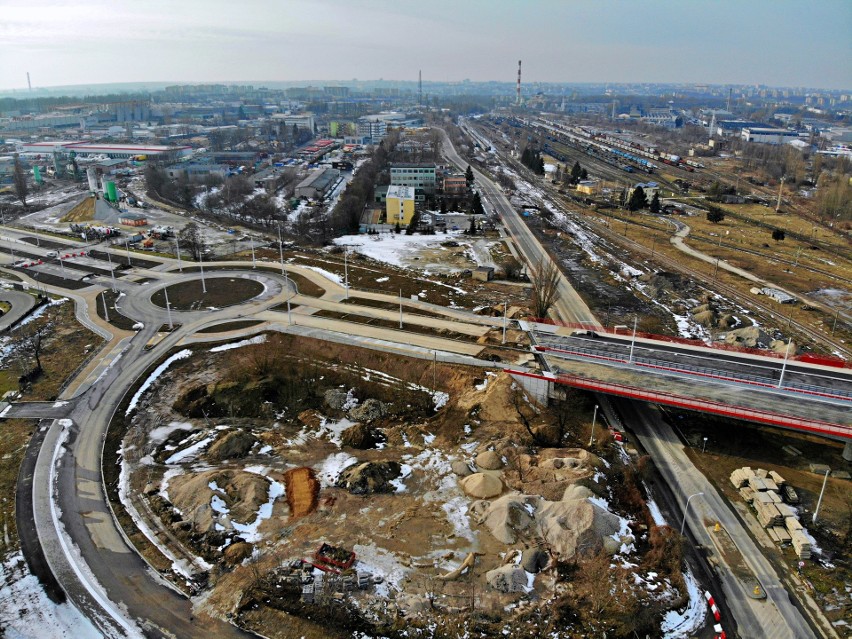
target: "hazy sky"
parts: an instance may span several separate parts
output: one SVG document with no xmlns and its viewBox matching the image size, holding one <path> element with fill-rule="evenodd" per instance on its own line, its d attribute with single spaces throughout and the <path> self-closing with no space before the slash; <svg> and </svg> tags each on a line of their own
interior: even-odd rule
<svg viewBox="0 0 852 639">
<path fill-rule="evenodd" d="M 67 1 L 0 0 L 0 89 L 25 87 L 28 70 L 35 86 L 147 81 L 201 82 L 377 79 L 416 80 L 420 68 L 425 80 L 515 80 L 517 60 L 522 58 L 525 81 L 606 82 L 675 82 L 761 84 L 852 89 L 852 0 L 415 0 L 81 0 Z"/>
</svg>

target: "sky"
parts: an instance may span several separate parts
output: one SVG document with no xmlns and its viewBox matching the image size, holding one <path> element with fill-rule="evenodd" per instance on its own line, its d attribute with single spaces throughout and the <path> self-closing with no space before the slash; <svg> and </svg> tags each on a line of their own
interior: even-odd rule
<svg viewBox="0 0 852 639">
<path fill-rule="evenodd" d="M 425 81 L 515 81 L 518 60 L 522 58 L 525 81 L 582 82 L 653 82 L 768 85 L 852 89 L 852 0 L 479 0 L 4 0 L 0 0 L 0 89 L 26 88 L 28 70 L 34 87 L 121 82 L 244 82 L 375 79 L 416 81 L 420 69 Z"/>
</svg>

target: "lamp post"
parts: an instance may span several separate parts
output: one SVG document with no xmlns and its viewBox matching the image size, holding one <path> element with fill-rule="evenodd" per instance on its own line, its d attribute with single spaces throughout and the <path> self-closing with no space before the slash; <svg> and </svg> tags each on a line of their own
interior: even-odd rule
<svg viewBox="0 0 852 639">
<path fill-rule="evenodd" d="M 281 227 L 279 223 L 278 228 L 278 233 L 279 253 L 280 261 L 282 269 L 282 274 L 286 275 L 286 269 L 284 265 L 283 252 L 283 247 L 281 233 Z"/>
<path fill-rule="evenodd" d="M 596 422 L 596 418 L 599 406 L 595 404 L 593 416 L 593 421 L 592 425 L 590 438 L 588 446 L 591 447 L 593 443 L 594 434 Z"/>
<path fill-rule="evenodd" d="M 784 360 L 781 371 L 777 388 L 781 389 L 783 384 L 783 380 L 786 370 L 787 364 L 792 343 L 792 338 L 789 338 Z"/>
<path fill-rule="evenodd" d="M 102 293 L 102 299 L 104 311 L 105 319 L 105 321 L 110 322 L 109 318 L 106 299 L 105 294 L 105 289 Z"/>
<path fill-rule="evenodd" d="M 199 249 L 199 255 L 200 273 L 201 277 L 203 294 L 206 294 L 206 285 L 204 276 L 203 265 L 203 252 Z"/>
<path fill-rule="evenodd" d="M 181 273 L 182 271 L 182 265 L 178 237 L 177 239 L 177 235 L 175 238 L 176 252 L 177 259 L 179 270 Z"/>
<path fill-rule="evenodd" d="M 250 245 L 252 257 L 252 268 L 255 269 L 256 267 L 255 251 L 254 246 L 253 237 L 249 236 L 250 241 Z"/>
<path fill-rule="evenodd" d="M 347 301 L 349 298 L 349 288 L 348 265 L 348 247 L 344 246 L 344 258 L 345 280 L 345 295 Z"/>
<path fill-rule="evenodd" d="M 504 314 L 503 323 L 502 340 L 502 344 L 506 344 L 507 322 L 507 299 L 504 302 Z"/>
<path fill-rule="evenodd" d="M 708 440 L 708 437 L 703 437 L 702 453 L 704 453 L 706 449 L 706 444 Z"/>
<path fill-rule="evenodd" d="M 400 288 L 399 293 L 399 313 L 400 311 L 399 320 L 399 328 L 402 329 L 403 327 L 403 308 L 401 290 Z"/>
<path fill-rule="evenodd" d="M 167 289 L 167 284 L 163 289 L 164 293 L 166 306 L 169 325 L 170 330 L 174 330 L 171 313 L 170 306 Z"/>
<path fill-rule="evenodd" d="M 696 496 L 705 495 L 702 491 L 689 496 L 687 500 L 682 521 L 682 524 L 680 530 L 680 534 L 683 535 L 685 524 L 686 518 L 691 500 Z"/>
<path fill-rule="evenodd" d="M 112 289 L 113 293 L 116 293 L 116 285 L 113 265 L 112 265 L 110 253 L 108 249 L 106 252 L 108 257 L 108 260 L 110 268 L 110 272 L 112 283 Z"/>
<path fill-rule="evenodd" d="M 814 512 L 812 519 L 812 523 L 816 523 L 819 510 L 820 510 L 821 504 L 829 475 L 830 475 L 830 469 L 826 469 L 825 475 L 823 483 L 817 505 Z"/>
<path fill-rule="evenodd" d="M 633 357 L 635 342 L 636 332 L 638 317 L 634 316 L 634 322 L 633 333 L 630 348 L 628 364 L 633 362 Z"/>
<path fill-rule="evenodd" d="M 125 242 L 126 250 L 127 254 L 128 266 L 132 266 L 129 248 L 129 243 L 128 238 L 125 237 Z"/>
</svg>

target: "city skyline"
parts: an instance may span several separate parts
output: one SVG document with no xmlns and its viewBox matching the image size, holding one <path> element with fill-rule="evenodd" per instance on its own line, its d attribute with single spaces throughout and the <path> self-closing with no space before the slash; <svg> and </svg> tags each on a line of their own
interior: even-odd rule
<svg viewBox="0 0 852 639">
<path fill-rule="evenodd" d="M 126 82 L 291 82 L 312 79 L 344 82 L 348 79 L 412 81 L 422 68 L 424 81 L 514 81 L 518 59 L 524 59 L 524 82 L 676 83 L 761 85 L 837 89 L 852 89 L 852 3 L 831 0 L 806 7 L 792 2 L 677 2 L 629 3 L 612 0 L 593 4 L 573 2 L 487 2 L 403 4 L 373 0 L 355 5 L 337 0 L 295 1 L 269 7 L 251 1 L 237 11 L 232 3 L 187 1 L 176 6 L 161 0 L 122 6 L 98 0 L 77 3 L 53 2 L 34 8 L 20 0 L 1 0 L 0 57 L 8 62 L 0 68 L 0 90 L 26 89 L 28 70 L 34 87 Z"/>
</svg>

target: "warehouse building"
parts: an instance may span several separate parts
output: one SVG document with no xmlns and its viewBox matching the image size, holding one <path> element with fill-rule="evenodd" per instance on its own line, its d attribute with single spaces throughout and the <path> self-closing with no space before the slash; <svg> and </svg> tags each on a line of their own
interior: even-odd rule
<svg viewBox="0 0 852 639">
<path fill-rule="evenodd" d="M 69 141 L 54 141 L 52 142 L 37 142 L 20 145 L 19 152 L 28 153 L 52 154 L 56 151 L 63 152 L 75 152 L 78 156 L 99 155 L 105 155 L 112 159 L 127 159 L 141 156 L 166 160 L 175 160 L 192 153 L 192 148 L 188 146 L 134 145 L 118 144 L 105 144 Z"/>
<path fill-rule="evenodd" d="M 340 174 L 339 170 L 328 168 L 330 169 L 318 169 L 312 172 L 311 175 L 297 185 L 295 191 L 296 197 L 317 200 L 323 199 L 328 192 L 333 188 L 339 178 Z"/>
<path fill-rule="evenodd" d="M 742 129 L 741 134 L 743 141 L 778 145 L 786 143 L 792 140 L 798 139 L 798 133 L 794 131 L 790 131 L 782 129 L 770 128 L 747 127 Z"/>
</svg>

